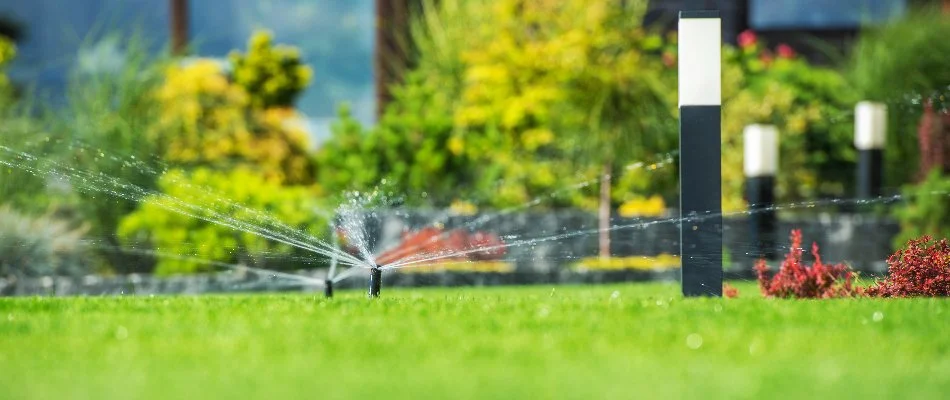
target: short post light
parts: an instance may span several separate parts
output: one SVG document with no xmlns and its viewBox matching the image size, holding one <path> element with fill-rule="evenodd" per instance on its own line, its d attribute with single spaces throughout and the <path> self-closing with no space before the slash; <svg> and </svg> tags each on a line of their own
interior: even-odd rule
<svg viewBox="0 0 950 400">
<path fill-rule="evenodd" d="M 883 154 L 886 138 L 887 116 L 887 108 L 885 104 L 876 102 L 864 101 L 857 104 L 855 110 L 855 130 L 854 143 L 859 153 L 857 171 L 857 194 L 859 198 L 868 199 L 877 197 L 882 195 L 883 179 Z"/>
<path fill-rule="evenodd" d="M 680 138 L 680 237 L 682 288 L 684 296 L 722 296 L 723 263 L 722 252 L 721 154 L 721 19 L 718 11 L 682 11 L 679 16 L 678 70 L 679 82 Z"/>
<path fill-rule="evenodd" d="M 750 238 L 757 254 L 752 255 L 756 258 L 774 259 L 776 255 L 776 244 L 777 222 L 776 218 L 774 188 L 778 167 L 779 147 L 777 127 L 770 125 L 760 125 L 756 124 L 747 126 L 743 131 L 744 149 L 744 172 L 746 180 L 746 196 L 749 206 Z"/>
</svg>

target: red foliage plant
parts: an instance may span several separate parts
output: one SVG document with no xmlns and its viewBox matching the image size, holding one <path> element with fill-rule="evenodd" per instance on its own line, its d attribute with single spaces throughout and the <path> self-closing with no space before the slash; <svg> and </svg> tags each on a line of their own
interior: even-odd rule
<svg viewBox="0 0 950 400">
<path fill-rule="evenodd" d="M 844 264 L 829 265 L 822 262 L 817 243 L 812 244 L 812 254 L 815 259 L 814 263 L 810 266 L 805 265 L 802 260 L 803 252 L 801 230 L 792 230 L 791 235 L 792 247 L 780 267 L 779 271 L 773 276 L 769 277 L 769 269 L 764 260 L 759 260 L 755 267 L 761 292 L 765 297 L 790 298 L 823 298 L 852 297 L 861 294 L 861 291 L 853 286 L 854 273 Z"/>
<path fill-rule="evenodd" d="M 904 249 L 899 250 L 889 257 L 888 262 L 889 267 L 888 276 L 867 289 L 868 295 L 879 297 L 950 297 L 950 242 L 945 238 L 938 241 L 927 235 L 917 239 L 910 240 Z"/>
<path fill-rule="evenodd" d="M 492 233 L 480 232 L 469 233 L 462 230 L 454 230 L 446 232 L 442 229 L 434 227 L 427 227 L 418 231 L 404 233 L 402 240 L 398 246 L 383 253 L 377 258 L 377 263 L 382 265 L 415 257 L 438 256 L 443 257 L 433 262 L 442 261 L 469 261 L 500 260 L 506 253 L 504 243 L 498 236 Z"/>
<path fill-rule="evenodd" d="M 727 283 L 723 285 L 723 295 L 727 298 L 731 299 L 738 298 L 739 294 L 739 290 L 736 288 Z"/>
</svg>

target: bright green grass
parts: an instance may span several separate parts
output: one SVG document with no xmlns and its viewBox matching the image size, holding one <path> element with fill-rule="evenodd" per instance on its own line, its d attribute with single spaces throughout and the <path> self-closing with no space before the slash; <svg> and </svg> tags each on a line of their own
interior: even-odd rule
<svg viewBox="0 0 950 400">
<path fill-rule="evenodd" d="M 752 286 L 741 286 L 741 300 L 682 299 L 673 285 L 628 285 L 621 286 L 411 290 L 383 290 L 383 298 L 371 302 L 353 291 L 329 302 L 315 295 L 234 295 L 183 297 L 62 298 L 0 299 L 0 399 L 86 399 L 401 398 L 695 398 L 709 394 L 717 398 L 945 398 L 950 390 L 950 300 L 890 300 L 769 301 L 761 299 Z"/>
</svg>

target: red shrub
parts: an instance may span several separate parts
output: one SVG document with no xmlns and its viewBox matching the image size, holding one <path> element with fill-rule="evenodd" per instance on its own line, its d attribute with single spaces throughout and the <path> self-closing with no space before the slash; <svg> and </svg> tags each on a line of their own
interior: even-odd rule
<svg viewBox="0 0 950 400">
<path fill-rule="evenodd" d="M 923 237 L 909 241 L 905 249 L 899 250 L 889 257 L 888 262 L 889 267 L 888 276 L 882 281 L 867 289 L 868 295 L 882 297 L 946 297 L 950 296 L 950 244 L 947 239 L 937 241 L 928 236 Z"/>
<path fill-rule="evenodd" d="M 818 245 L 813 242 L 812 251 L 815 261 L 810 267 L 803 264 L 802 259 L 803 252 L 801 230 L 792 230 L 791 235 L 792 247 L 776 274 L 770 278 L 765 260 L 760 260 L 755 267 L 760 288 L 764 296 L 768 297 L 791 298 L 824 298 L 847 297 L 858 295 L 860 291 L 852 286 L 853 274 L 849 267 L 843 264 L 831 265 L 822 263 L 819 253 Z"/>
<path fill-rule="evenodd" d="M 432 227 L 427 227 L 415 232 L 404 233 L 402 240 L 398 246 L 379 255 L 376 261 L 382 265 L 421 256 L 445 256 L 437 261 L 471 261 L 498 260 L 504 257 L 506 250 L 504 243 L 498 236 L 492 233 L 480 232 L 469 233 L 462 230 L 453 230 L 447 232 L 440 228 Z"/>
<path fill-rule="evenodd" d="M 735 299 L 733 298 L 738 298 L 739 294 L 739 293 L 738 289 L 726 283 L 723 287 L 723 293 L 726 298 Z"/>
</svg>

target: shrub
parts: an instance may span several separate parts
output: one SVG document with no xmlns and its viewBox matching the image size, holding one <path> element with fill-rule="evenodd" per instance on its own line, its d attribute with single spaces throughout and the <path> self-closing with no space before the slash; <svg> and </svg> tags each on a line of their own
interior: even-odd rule
<svg viewBox="0 0 950 400">
<path fill-rule="evenodd" d="M 427 227 L 415 232 L 405 233 L 399 245 L 377 256 L 377 262 L 381 264 L 387 264 L 404 260 L 420 259 L 432 256 L 446 256 L 446 258 L 434 261 L 498 261 L 507 253 L 503 241 L 494 233 L 478 232 L 469 233 L 463 230 L 453 230 L 446 232 L 442 228 L 432 227 Z"/>
<path fill-rule="evenodd" d="M 887 277 L 883 280 L 868 288 L 867 293 L 872 296 L 883 297 L 950 297 L 950 241 L 945 238 L 938 241 L 929 236 L 924 236 L 909 241 L 904 249 L 898 250 L 888 260 L 889 269 Z"/>
<path fill-rule="evenodd" d="M 298 48 L 281 45 L 274 46 L 271 33 L 264 31 L 257 31 L 249 40 L 247 53 L 232 52 L 229 56 L 233 68 L 232 73 L 235 84 L 244 89 L 250 96 L 251 103 L 257 108 L 291 107 L 297 98 L 310 83 L 313 75 L 311 68 L 303 63 Z"/>
<path fill-rule="evenodd" d="M 663 40 L 639 26 L 647 3 L 641 0 L 620 5 L 608 0 L 551 2 L 533 0 L 475 1 L 449 0 L 427 3 L 412 25 L 412 39 L 419 55 L 403 82 L 392 87 L 393 97 L 376 128 L 364 130 L 344 109 L 331 139 L 320 152 L 320 182 L 328 188 L 366 190 L 385 180 L 407 195 L 406 203 L 448 206 L 460 198 L 484 207 L 511 207 L 553 192 L 568 182 L 592 180 L 608 168 L 613 176 L 610 200 L 614 205 L 633 199 L 633 194 L 674 193 L 676 169 L 651 170 L 623 168 L 629 161 L 653 159 L 676 148 L 672 76 L 676 71 L 664 68 L 660 57 L 648 57 L 645 53 L 662 51 Z M 589 184 L 545 198 L 545 207 L 575 206 L 596 210 L 598 203 L 598 184 Z"/>
<path fill-rule="evenodd" d="M 841 74 L 834 70 L 813 65 L 786 45 L 778 45 L 774 52 L 751 31 L 741 33 L 738 47 L 723 46 L 723 207 L 727 212 L 746 208 L 743 198 L 743 128 L 754 123 L 776 125 L 779 131 L 780 162 L 776 191 L 780 201 L 794 201 L 821 195 L 841 196 L 846 194 L 851 181 L 852 166 L 856 156 L 852 143 L 853 128 L 847 116 L 857 100 L 848 89 L 847 82 Z"/>
<path fill-rule="evenodd" d="M 21 214 L 6 206 L 0 206 L 0 276 L 8 276 L 31 277 L 45 275 L 78 275 L 87 272 L 89 264 L 82 241 L 83 234 L 87 231 L 87 227 L 73 227 L 68 222 L 54 218 L 49 214 L 38 217 L 33 217 Z"/>
<path fill-rule="evenodd" d="M 739 290 L 736 288 L 727 283 L 726 282 L 723 286 L 723 295 L 727 298 L 733 299 L 739 297 Z"/>
<path fill-rule="evenodd" d="M 824 264 L 821 260 L 817 243 L 813 243 L 812 254 L 815 259 L 814 263 L 810 266 L 805 265 L 803 261 L 802 235 L 800 230 L 793 230 L 791 234 L 791 249 L 775 275 L 770 277 L 768 273 L 768 267 L 764 259 L 760 260 L 755 267 L 761 292 L 765 297 L 790 298 L 823 298 L 850 297 L 859 295 L 860 291 L 852 286 L 854 275 L 848 266 L 842 264 L 832 265 Z"/>
<path fill-rule="evenodd" d="M 252 165 L 270 178 L 275 178 L 291 183 L 308 183 L 312 181 L 312 166 L 307 152 L 308 140 L 306 132 L 290 123 L 297 115 L 292 108 L 261 108 L 253 104 L 253 96 L 242 87 L 231 82 L 221 65 L 211 60 L 201 59 L 186 65 L 173 65 L 165 71 L 165 80 L 155 93 L 161 109 L 161 119 L 157 129 L 152 131 L 152 139 L 162 147 L 164 158 L 175 164 L 185 166 L 211 166 L 221 169 Z"/>
<path fill-rule="evenodd" d="M 900 223 L 901 231 L 894 241 L 894 248 L 900 248 L 909 240 L 925 235 L 930 235 L 936 237 L 950 237 L 950 202 L 947 197 L 950 193 L 950 177 L 943 176 L 938 169 L 933 169 L 925 180 L 916 185 L 908 185 L 903 189 L 904 203 L 895 209 L 894 213 Z"/>
<path fill-rule="evenodd" d="M 582 270 L 622 270 L 627 269 L 653 271 L 651 270 L 663 270 L 679 268 L 681 265 L 681 260 L 676 256 L 664 253 L 654 256 L 639 256 L 617 257 L 589 257 L 583 259 L 575 265 L 575 268 Z"/>
<path fill-rule="evenodd" d="M 915 137 L 906 133 L 915 129 L 922 122 L 921 117 L 925 112 L 925 107 L 933 107 L 933 111 L 943 118 L 950 110 L 950 70 L 947 66 L 947 56 L 950 52 L 950 41 L 945 40 L 950 34 L 950 19 L 934 7 L 924 7 L 910 13 L 907 17 L 895 20 L 882 26 L 863 30 L 852 51 L 850 75 L 857 93 L 867 99 L 888 103 L 888 134 L 885 152 L 887 181 L 892 185 L 905 182 L 918 177 L 918 160 L 927 165 L 927 159 L 919 160 L 921 147 Z M 941 133 L 945 141 L 949 133 L 945 130 Z"/>
<path fill-rule="evenodd" d="M 208 260 L 229 263 L 240 263 L 273 269 L 284 269 L 288 267 L 280 263 L 281 258 L 288 259 L 292 256 L 313 257 L 313 253 L 306 253 L 292 246 L 231 227 L 213 223 L 207 220 L 215 220 L 234 226 L 250 227 L 252 231 L 260 227 L 303 241 L 322 236 L 327 225 L 325 219 L 319 216 L 318 190 L 312 187 L 294 186 L 282 186 L 275 180 L 268 180 L 248 169 L 241 168 L 228 172 L 217 172 L 203 167 L 189 173 L 179 170 L 171 170 L 158 180 L 161 193 L 146 197 L 136 211 L 122 220 L 118 233 L 126 246 L 145 246 L 175 254 L 188 255 Z M 209 269 L 208 265 L 181 259 L 166 258 L 158 261 L 155 273 L 164 275 L 197 272 Z"/>
</svg>

